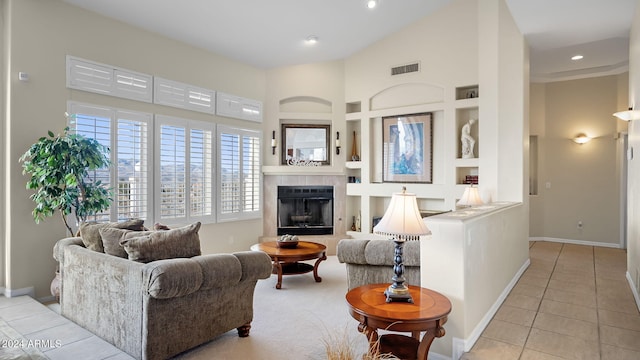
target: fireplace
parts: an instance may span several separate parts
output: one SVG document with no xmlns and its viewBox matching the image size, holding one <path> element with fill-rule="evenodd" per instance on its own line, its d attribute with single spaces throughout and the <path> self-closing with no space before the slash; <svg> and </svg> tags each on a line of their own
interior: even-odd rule
<svg viewBox="0 0 640 360">
<path fill-rule="evenodd" d="M 333 186 L 278 186 L 277 223 L 277 235 L 282 235 L 286 234 L 295 235 L 320 235 L 333 234 Z"/>
</svg>

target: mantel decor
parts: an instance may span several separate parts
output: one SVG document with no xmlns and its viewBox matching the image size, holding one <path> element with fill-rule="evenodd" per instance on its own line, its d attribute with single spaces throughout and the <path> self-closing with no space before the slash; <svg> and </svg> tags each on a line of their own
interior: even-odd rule
<svg viewBox="0 0 640 360">
<path fill-rule="evenodd" d="M 418 183 L 432 183 L 433 123 L 431 113 L 417 114 L 383 117 L 383 182 Z"/>
</svg>

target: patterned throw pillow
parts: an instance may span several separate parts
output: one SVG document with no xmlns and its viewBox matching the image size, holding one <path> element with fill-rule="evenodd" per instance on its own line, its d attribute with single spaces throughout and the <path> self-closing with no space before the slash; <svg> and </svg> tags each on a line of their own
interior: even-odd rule
<svg viewBox="0 0 640 360">
<path fill-rule="evenodd" d="M 133 237 L 126 236 L 120 243 L 124 248 L 128 255 L 128 259 L 144 263 L 158 260 L 176 258 L 189 258 L 194 256 L 201 255 L 200 242 L 198 232 L 201 225 L 200 221 L 195 223 L 181 228 L 152 232 L 145 235 Z"/>
<path fill-rule="evenodd" d="M 81 224 L 80 229 L 80 235 L 85 246 L 88 249 L 99 252 L 104 252 L 102 241 L 99 230 L 103 228 L 115 228 L 132 230 L 136 231 L 140 231 L 144 230 L 144 220 L 136 219 L 115 223 L 102 223 L 90 222 Z"/>
</svg>

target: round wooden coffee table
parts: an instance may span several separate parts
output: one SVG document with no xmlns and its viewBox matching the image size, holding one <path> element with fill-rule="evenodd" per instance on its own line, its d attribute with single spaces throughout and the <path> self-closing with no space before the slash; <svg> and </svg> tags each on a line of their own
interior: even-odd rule
<svg viewBox="0 0 640 360">
<path fill-rule="evenodd" d="M 278 275 L 276 289 L 281 289 L 283 275 L 303 274 L 313 271 L 313 275 L 316 282 L 321 282 L 322 280 L 318 273 L 318 267 L 320 262 L 327 259 L 326 254 L 326 246 L 318 243 L 303 241 L 299 241 L 296 248 L 279 248 L 275 240 L 270 242 L 259 243 L 251 246 L 251 251 L 262 251 L 268 254 L 271 258 L 273 262 L 273 273 Z M 300 261 L 317 259 L 314 265 L 299 262 Z"/>
<path fill-rule="evenodd" d="M 384 292 L 390 284 L 371 284 L 355 288 L 348 292 L 346 296 L 350 313 L 359 323 L 358 330 L 367 336 L 371 348 L 378 347 L 379 354 L 390 353 L 402 359 L 412 359 L 427 360 L 429 349 L 435 337 L 441 337 L 445 335 L 444 325 L 451 310 L 451 303 L 444 295 L 431 290 L 415 286 L 409 285 L 409 291 L 413 299 L 413 303 L 401 302 L 393 302 L 387 303 Z M 398 332 L 411 332 L 411 337 L 398 334 L 386 334 L 378 337 L 377 329 L 388 330 Z M 422 339 L 418 338 L 422 330 L 426 332 Z"/>
</svg>

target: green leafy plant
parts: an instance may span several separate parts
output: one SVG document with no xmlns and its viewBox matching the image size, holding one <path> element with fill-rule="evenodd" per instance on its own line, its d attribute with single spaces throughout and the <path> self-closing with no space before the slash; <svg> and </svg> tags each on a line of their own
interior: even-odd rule
<svg viewBox="0 0 640 360">
<path fill-rule="evenodd" d="M 94 182 L 88 176 L 90 171 L 108 167 L 110 162 L 107 156 L 109 149 L 101 144 L 97 140 L 70 133 L 68 126 L 62 135 L 55 136 L 53 132 L 48 131 L 48 137 L 42 137 L 27 150 L 19 159 L 23 167 L 23 174 L 30 174 L 30 178 L 26 185 L 27 189 L 32 189 L 36 192 L 29 197 L 37 204 L 32 212 L 36 223 L 59 212 L 68 231 L 73 236 L 73 232 L 67 220 L 68 214 L 73 214 L 78 224 L 85 220 L 89 217 L 108 209 L 111 203 L 111 190 L 102 184 L 100 180 Z"/>
</svg>

